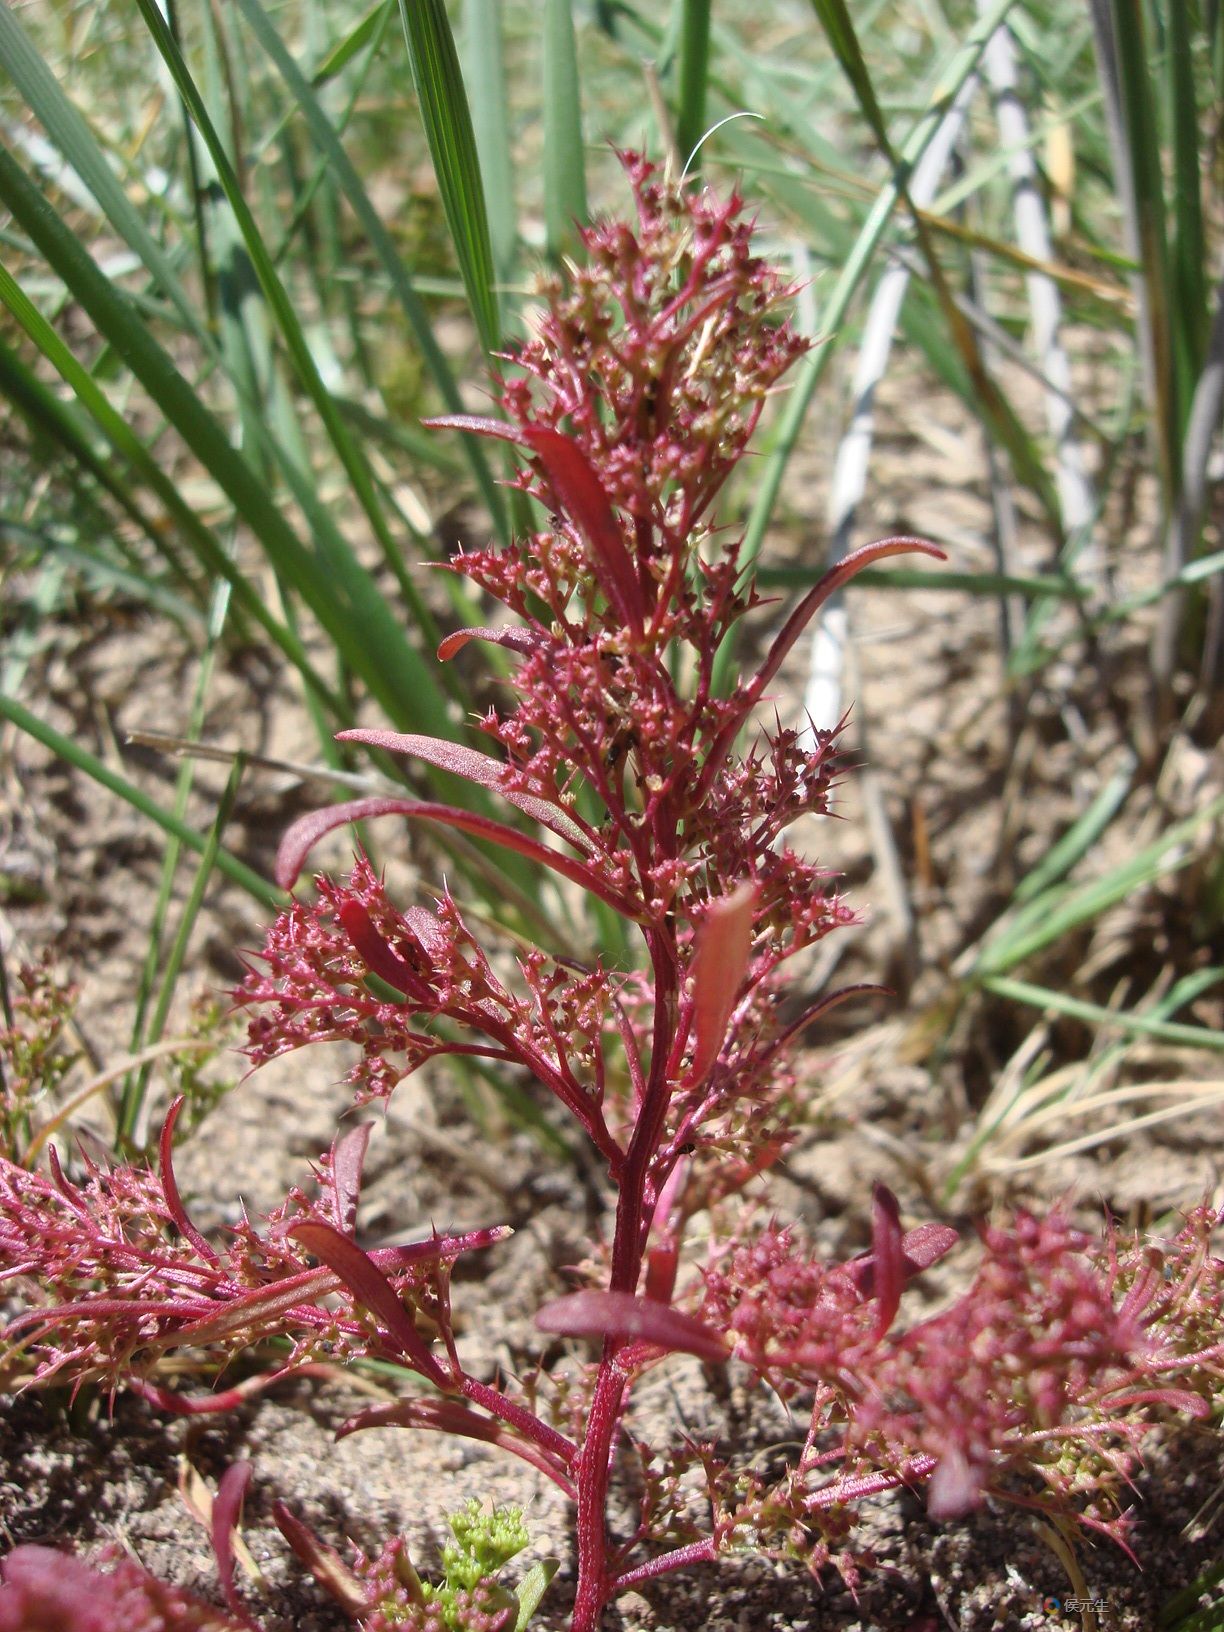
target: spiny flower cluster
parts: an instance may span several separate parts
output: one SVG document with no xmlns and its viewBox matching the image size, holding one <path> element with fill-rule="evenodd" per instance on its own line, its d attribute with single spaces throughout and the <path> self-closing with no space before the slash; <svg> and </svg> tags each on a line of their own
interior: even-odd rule
<svg viewBox="0 0 1224 1632">
<path fill-rule="evenodd" d="M 741 1245 L 718 1248 L 705 1274 L 701 1318 L 734 1334 L 734 1355 L 786 1400 L 812 1399 L 807 1475 L 834 1465 L 844 1470 L 827 1487 L 802 1477 L 791 1495 L 809 1512 L 845 1495 L 845 1469 L 860 1479 L 925 1478 L 933 1517 L 956 1518 L 991 1493 L 1033 1507 L 1065 1511 L 1079 1499 L 1081 1518 L 1121 1539 L 1128 1521 L 1110 1503 L 1135 1466 L 1139 1444 L 1164 1412 L 1203 1416 L 1224 1389 L 1224 1263 L 1209 1251 L 1221 1215 L 1209 1207 L 1196 1208 L 1171 1243 L 1119 1242 L 1113 1230 L 1099 1240 L 1075 1229 L 1059 1211 L 1040 1219 L 1021 1212 L 1011 1225 L 983 1228 L 981 1261 L 969 1289 L 943 1312 L 900 1331 L 893 1329 L 899 1285 L 953 1245 L 953 1232 L 929 1225 L 900 1238 L 888 1197 L 879 1193 L 871 1257 L 834 1265 L 805 1255 L 792 1231 L 771 1226 Z M 740 1519 L 763 1499 L 741 1500 Z"/>
<path fill-rule="evenodd" d="M 4 1334 L 13 1355 L 34 1353 L 36 1382 L 108 1380 L 114 1385 L 149 1374 L 166 1355 L 192 1348 L 232 1355 L 269 1338 L 292 1338 L 292 1348 L 278 1375 L 313 1361 L 376 1354 L 415 1366 L 437 1382 L 445 1373 L 404 1311 L 404 1301 L 449 1340 L 448 1266 L 461 1252 L 499 1240 L 504 1231 L 481 1231 L 363 1254 L 351 1243 L 368 1126 L 346 1134 L 319 1163 L 317 1198 L 295 1188 L 258 1230 L 245 1214 L 219 1248 L 198 1232 L 180 1201 L 170 1154 L 177 1102 L 163 1132 L 161 1169 L 120 1163 L 106 1170 L 87 1160 L 84 1182 L 69 1182 L 53 1156 L 51 1175 L 28 1171 L 0 1157 L 0 1280 L 36 1285 L 40 1300 L 8 1324 Z M 357 1294 L 344 1280 L 350 1258 L 365 1260 L 365 1274 L 381 1277 L 400 1318 L 379 1325 L 368 1312 L 379 1300 Z"/>
</svg>

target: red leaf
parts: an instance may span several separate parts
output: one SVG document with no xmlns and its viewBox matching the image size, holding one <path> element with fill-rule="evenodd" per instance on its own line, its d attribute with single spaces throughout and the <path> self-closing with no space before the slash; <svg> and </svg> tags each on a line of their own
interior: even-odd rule
<svg viewBox="0 0 1224 1632">
<path fill-rule="evenodd" d="M 241 1461 L 231 1465 L 222 1476 L 213 1502 L 210 1523 L 210 1540 L 217 1563 L 218 1576 L 223 1596 L 229 1609 L 235 1616 L 245 1618 L 245 1609 L 234 1581 L 234 1542 L 240 1520 L 243 1501 L 251 1480 L 253 1469 L 250 1461 Z"/>
<path fill-rule="evenodd" d="M 589 852 L 589 845 L 578 826 L 561 810 L 544 800 L 503 786 L 504 766 L 493 757 L 448 741 L 427 736 L 383 730 L 353 729 L 338 733 L 336 740 L 358 742 L 393 753 L 411 755 L 452 774 L 494 790 L 507 801 L 580 849 Z"/>
<path fill-rule="evenodd" d="M 488 416 L 443 415 L 422 422 L 426 427 L 457 429 L 509 441 L 537 455 L 560 506 L 580 530 L 596 559 L 599 581 L 611 605 L 638 634 L 644 623 L 643 594 L 608 496 L 596 472 L 578 445 L 564 434 L 543 426 L 530 426 L 520 430 Z"/>
<path fill-rule="evenodd" d="M 903 1236 L 901 1244 L 903 1274 L 906 1282 L 944 1257 L 960 1241 L 957 1232 L 948 1225 L 929 1223 L 917 1227 Z M 874 1250 L 848 1262 L 844 1267 L 851 1276 L 859 1292 L 865 1297 L 873 1296 L 876 1282 Z"/>
<path fill-rule="evenodd" d="M 875 1184 L 873 1194 L 872 1254 L 877 1312 L 874 1335 L 878 1339 L 887 1332 L 897 1313 L 905 1279 L 903 1239 L 898 1200 L 883 1184 Z"/>
<path fill-rule="evenodd" d="M 692 968 L 694 987 L 694 1053 L 685 1086 L 699 1086 L 714 1065 L 725 1039 L 727 1024 L 738 997 L 750 954 L 757 891 L 753 884 L 746 883 L 711 903 L 700 925 Z"/>
<path fill-rule="evenodd" d="M 448 1389 L 451 1382 L 417 1331 L 397 1292 L 369 1255 L 348 1238 L 324 1223 L 307 1221 L 294 1225 L 288 1233 L 329 1266 L 358 1301 L 380 1321 L 392 1343 L 416 1368 L 439 1388 Z"/>
<path fill-rule="evenodd" d="M 335 1550 L 321 1540 L 280 1500 L 275 1500 L 272 1510 L 274 1520 L 293 1552 L 322 1588 L 338 1603 L 349 1618 L 355 1621 L 370 1609 L 369 1595 Z"/>
<path fill-rule="evenodd" d="M 462 1401 L 451 1399 L 426 1399 L 410 1398 L 364 1409 L 344 1422 L 337 1432 L 337 1438 L 368 1428 L 398 1426 L 421 1430 L 431 1430 L 469 1439 L 501 1448 L 511 1452 L 535 1467 L 560 1487 L 572 1499 L 576 1498 L 574 1488 L 561 1461 L 507 1425 L 479 1414 Z"/>
<path fill-rule="evenodd" d="M 336 913 L 357 954 L 372 972 L 416 1004 L 427 1004 L 430 996 L 428 984 L 387 942 L 374 925 L 369 913 L 361 903 L 350 897 L 341 900 Z"/>
<path fill-rule="evenodd" d="M 564 434 L 548 428 L 531 426 L 522 433 L 533 451 L 538 455 L 559 502 L 584 535 L 603 570 L 599 580 L 609 601 L 635 632 L 640 634 L 645 616 L 641 588 L 607 494 L 597 474 L 579 446 Z"/>
<path fill-rule="evenodd" d="M 180 1095 L 170 1105 L 163 1124 L 159 1148 L 162 1191 L 176 1227 L 206 1262 L 215 1264 L 218 1260 L 217 1253 L 192 1223 L 181 1200 L 174 1173 L 172 1157 L 174 1128 L 186 1096 Z"/>
<path fill-rule="evenodd" d="M 354 1235 L 364 1162 L 370 1137 L 372 1124 L 364 1121 L 333 1140 L 329 1171 L 336 1225 L 341 1232 L 350 1236 Z"/>
<path fill-rule="evenodd" d="M 440 661 L 449 661 L 470 641 L 479 640 L 495 644 L 524 655 L 530 655 L 545 644 L 545 637 L 538 632 L 517 626 L 498 627 L 470 627 L 457 630 L 445 637 L 438 646 L 437 656 Z"/>
<path fill-rule="evenodd" d="M 775 639 L 759 672 L 749 686 L 746 702 L 754 707 L 809 621 L 827 600 L 866 567 L 890 556 L 906 553 L 923 553 L 939 560 L 946 560 L 944 552 L 928 541 L 908 536 L 899 536 L 873 542 L 854 550 L 828 571 L 800 602 Z"/>
<path fill-rule="evenodd" d="M 728 1344 L 722 1336 L 695 1318 L 660 1303 L 625 1292 L 586 1290 L 563 1297 L 544 1306 L 536 1315 L 537 1328 L 564 1336 L 646 1342 L 669 1351 L 689 1353 L 708 1361 L 723 1361 L 729 1356 Z"/>
<path fill-rule="evenodd" d="M 377 796 L 336 805 L 305 816 L 291 826 L 281 840 L 276 863 L 276 882 L 288 890 L 296 883 L 312 847 L 329 832 L 348 823 L 393 814 L 437 822 L 508 848 L 565 876 L 605 902 L 625 917 L 635 921 L 639 910 L 619 892 L 609 887 L 594 868 L 554 850 L 502 823 L 449 805 L 404 798 Z"/>
<path fill-rule="evenodd" d="M 797 606 L 775 639 L 760 670 L 739 697 L 738 703 L 711 746 L 699 779 L 698 794 L 704 795 L 719 773 L 748 715 L 761 699 L 766 688 L 810 620 L 825 602 L 860 571 L 878 560 L 897 554 L 919 552 L 941 560 L 946 559 L 943 551 L 926 541 L 910 537 L 895 537 L 865 545 L 852 552 L 827 572 Z"/>
</svg>

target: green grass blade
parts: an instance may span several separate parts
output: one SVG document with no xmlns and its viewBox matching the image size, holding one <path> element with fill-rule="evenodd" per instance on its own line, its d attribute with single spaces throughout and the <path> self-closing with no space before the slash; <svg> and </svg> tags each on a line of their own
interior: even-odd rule
<svg viewBox="0 0 1224 1632">
<path fill-rule="evenodd" d="M 210 118 L 201 95 L 154 0 L 137 0 L 141 14 L 209 153 L 273 321 L 299 379 L 312 402 L 388 564 L 427 642 L 432 639 L 431 619 L 405 569 L 398 542 L 388 528 L 367 463 L 320 374 L 295 309 L 273 263 L 217 129 Z M 454 727 L 434 672 L 411 642 L 405 639 L 369 576 L 348 549 L 331 564 L 342 568 L 349 595 L 360 600 L 358 612 L 384 652 L 396 650 L 395 688 L 400 694 L 399 707 L 431 733 L 451 736 Z M 285 474 L 300 490 L 305 473 L 282 459 Z M 363 661 L 356 669 L 369 682 L 370 663 Z M 386 695 L 388 677 L 382 676 L 376 689 Z"/>
<path fill-rule="evenodd" d="M 1137 0 L 1093 0 L 1102 9 L 1115 57 L 1121 149 L 1115 156 L 1120 192 L 1129 214 L 1135 250 L 1140 266 L 1140 328 L 1144 341 L 1149 407 L 1166 510 L 1170 507 L 1179 489 L 1178 418 L 1171 332 L 1171 300 L 1160 136 L 1143 11 Z"/>
<path fill-rule="evenodd" d="M 1037 952 L 1099 916 L 1110 907 L 1163 876 L 1188 864 L 1193 857 L 1184 845 L 1204 823 L 1212 823 L 1224 810 L 1224 797 L 1220 797 L 1200 811 L 1167 829 L 1159 838 L 1101 879 L 1066 889 L 1057 888 L 1033 899 L 1013 920 L 1005 921 L 980 953 L 972 971 L 979 978 L 1002 975 Z"/>
<path fill-rule="evenodd" d="M 155 800 L 68 737 L 51 727 L 14 699 L 0 693 L 0 718 L 7 719 L 58 756 L 124 800 L 141 814 L 198 854 L 204 853 L 208 843 L 207 835 L 202 834 L 166 810 Z M 287 904 L 288 896 L 224 848 L 219 848 L 216 857 L 216 868 L 239 885 L 264 906 L 279 910 Z"/>
<path fill-rule="evenodd" d="M 1207 253 L 1201 193 L 1199 122 L 1191 34 L 1190 8 L 1174 1 L 1167 7 L 1169 102 L 1171 116 L 1173 229 L 1170 258 L 1174 360 L 1177 383 L 1179 433 L 1184 431 L 1192 399 L 1201 369 L 1205 343 L 1210 324 Z"/>
<path fill-rule="evenodd" d="M 92 131 L 66 95 L 4 1 L 0 0 L 0 66 L 7 72 L 52 141 L 95 198 L 110 222 L 139 256 L 189 332 L 210 347 L 199 308 L 187 295 L 169 258 L 123 190 Z"/>
<path fill-rule="evenodd" d="M 495 274 L 502 287 L 501 303 L 504 310 L 506 302 L 505 286 L 512 280 L 517 259 L 518 235 L 510 125 L 505 73 L 501 8 L 496 0 L 467 0 L 464 9 L 464 73 L 469 88 L 474 137 L 481 171 Z"/>
<path fill-rule="evenodd" d="M 687 174 L 694 175 L 700 172 L 700 145 L 707 129 L 706 101 L 710 70 L 710 31 L 712 0 L 681 0 L 676 128 L 676 146 L 679 159 Z"/>
<path fill-rule="evenodd" d="M 132 491 L 118 476 L 108 461 L 94 448 L 69 406 L 52 393 L 16 353 L 0 338 L 0 394 L 20 412 L 35 433 L 47 437 L 62 448 L 79 472 L 86 473 L 103 488 L 162 556 L 183 585 L 198 613 L 204 603 L 203 583 L 198 574 L 194 574 L 171 537 L 144 512 Z"/>
<path fill-rule="evenodd" d="M 178 374 L 133 307 L 115 290 L 7 153 L 0 149 L 0 197 L 19 219 L 27 219 L 40 249 L 86 312 L 136 374 L 205 467 L 219 480 L 243 517 L 274 548 L 304 557 L 305 552 L 268 498 L 265 489 L 233 449 L 223 430 Z M 68 383 L 112 445 L 132 465 L 166 509 L 209 573 L 230 579 L 244 607 L 339 717 L 346 715 L 343 703 L 319 676 L 304 647 L 272 614 L 161 470 L 142 442 L 4 268 L 0 265 L 0 300 L 21 324 L 40 351 Z"/>
<path fill-rule="evenodd" d="M 578 244 L 575 228 L 586 225 L 588 217 L 579 79 L 571 0 L 545 0 L 543 70 L 545 228 L 547 253 L 556 263 L 564 254 L 573 254 Z"/>
<path fill-rule="evenodd" d="M 239 6 L 247 23 L 297 103 L 307 123 L 315 146 L 334 171 L 341 189 L 386 274 L 396 298 L 421 351 L 422 358 L 446 406 L 450 411 L 461 411 L 464 405 L 453 373 L 434 336 L 431 321 L 392 236 L 374 208 L 367 191 L 323 107 L 257 0 L 239 0 Z M 477 438 L 466 437 L 464 450 L 500 537 L 507 537 L 506 507 Z"/>
<path fill-rule="evenodd" d="M 203 903 L 205 893 L 221 854 L 221 839 L 232 812 L 245 766 L 245 757 L 239 754 L 236 758 L 207 835 L 173 942 L 166 957 L 157 999 L 145 1039 L 146 1044 L 161 1041 L 177 983 L 183 968 L 189 943 Z M 152 1065 L 146 1065 L 124 1088 L 117 1123 L 117 1146 L 134 1138 L 140 1143 L 139 1131 Z"/>
<path fill-rule="evenodd" d="M 998 0 L 977 20 L 939 75 L 938 90 L 903 146 L 892 177 L 878 193 L 821 313 L 822 331 L 831 338 L 808 353 L 792 375 L 787 400 L 762 469 L 747 524 L 742 550 L 745 578 L 750 577 L 775 508 L 785 471 L 796 447 L 816 388 L 836 351 L 836 337 L 882 241 L 908 177 L 938 131 L 947 110 L 977 67 L 987 42 L 1015 4 L 1015 0 Z M 735 660 L 733 639 L 727 639 L 719 651 L 714 664 L 713 685 L 719 694 L 726 690 Z"/>
<path fill-rule="evenodd" d="M 477 332 L 486 355 L 492 356 L 499 347 L 501 330 L 488 219 L 474 132 L 454 41 L 443 0 L 399 0 L 413 77 L 443 206 Z"/>
<path fill-rule="evenodd" d="M 940 592 L 954 590 L 988 598 L 1013 594 L 1034 600 L 1046 598 L 1077 601 L 1085 599 L 1089 592 L 1082 587 L 1052 575 L 1016 575 L 993 572 L 931 571 L 903 568 L 865 568 L 853 581 L 853 590 L 869 587 L 910 591 L 932 590 Z M 816 567 L 761 568 L 755 576 L 760 588 L 804 588 L 813 586 L 827 572 L 827 565 Z"/>
<path fill-rule="evenodd" d="M 812 6 L 820 21 L 826 36 L 853 90 L 861 110 L 869 125 L 882 153 L 892 162 L 892 149 L 886 123 L 877 98 L 872 80 L 845 0 L 812 0 Z"/>
<path fill-rule="evenodd" d="M 320 89 L 338 76 L 354 58 L 379 38 L 395 5 L 395 0 L 380 0 L 352 30 L 328 51 L 311 74 L 310 82 L 313 88 Z"/>
<path fill-rule="evenodd" d="M 138 1054 L 147 1043 L 161 1040 L 161 1027 L 155 1019 L 153 1028 L 146 1032 L 146 1018 L 158 977 L 162 974 L 161 988 L 167 1007 L 174 985 L 165 972 L 174 965 L 165 960 L 164 934 L 170 911 L 182 848 L 181 841 L 171 834 L 166 845 L 158 894 L 154 903 L 147 950 L 135 1001 L 129 1048 L 132 1054 Z M 189 742 L 197 742 L 203 727 L 208 692 L 218 647 L 229 611 L 230 587 L 223 579 L 215 588 L 185 736 Z M 117 1135 L 120 1142 L 131 1138 L 139 1117 L 149 1076 L 149 1067 L 126 1077 L 117 1120 Z M 195 778 L 196 762 L 190 757 L 183 757 L 175 782 L 174 815 L 180 821 L 185 820 L 188 802 Z M 221 832 L 215 821 L 201 867 L 210 875 L 214 865 Z"/>
<path fill-rule="evenodd" d="M 1039 865 L 1026 875 L 1013 893 L 1013 903 L 1022 905 L 1036 898 L 1062 879 L 1091 849 L 1125 801 L 1133 784 L 1135 766 L 1133 762 L 1115 773 L 1099 792 L 1089 807 L 1051 848 Z"/>
<path fill-rule="evenodd" d="M 1224 1034 L 1204 1026 L 1182 1024 L 1154 1019 L 1148 1016 L 1115 1010 L 1026 982 L 992 975 L 983 982 L 985 988 L 1008 1000 L 1083 1021 L 1100 1031 L 1118 1030 L 1133 1036 L 1141 1036 L 1167 1043 L 1224 1053 Z"/>
</svg>

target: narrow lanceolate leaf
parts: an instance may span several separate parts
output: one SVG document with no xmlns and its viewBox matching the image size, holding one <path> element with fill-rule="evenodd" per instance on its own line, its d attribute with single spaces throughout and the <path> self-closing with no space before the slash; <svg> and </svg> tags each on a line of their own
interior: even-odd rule
<svg viewBox="0 0 1224 1632">
<path fill-rule="evenodd" d="M 578 247 L 577 228 L 586 224 L 585 154 L 582 133 L 579 72 L 577 63 L 571 0 L 545 0 L 544 31 L 544 172 L 546 249 L 554 261 Z"/>
<path fill-rule="evenodd" d="M 180 1095 L 171 1104 L 164 1120 L 159 1144 L 160 1175 L 163 1193 L 176 1228 L 192 1245 L 205 1262 L 217 1263 L 218 1255 L 192 1222 L 181 1200 L 173 1167 L 173 1142 L 175 1126 L 186 1096 Z"/>
<path fill-rule="evenodd" d="M 901 1266 L 903 1279 L 907 1281 L 939 1261 L 959 1243 L 957 1231 L 950 1226 L 937 1223 L 928 1223 L 906 1233 L 901 1240 Z M 876 1269 L 874 1250 L 850 1261 L 846 1267 L 863 1297 L 874 1297 L 876 1290 Z"/>
<path fill-rule="evenodd" d="M 736 1003 L 749 962 L 757 891 L 754 885 L 746 883 L 711 904 L 697 934 L 697 948 L 693 963 L 694 1049 L 686 1086 L 698 1086 L 704 1081 L 720 1053 L 726 1034 L 727 1024 Z"/>
<path fill-rule="evenodd" d="M 463 1401 L 447 1398 L 410 1398 L 364 1409 L 344 1422 L 337 1432 L 338 1439 L 367 1428 L 398 1426 L 417 1430 L 441 1432 L 506 1449 L 529 1463 L 555 1482 L 572 1499 L 575 1492 L 566 1472 L 568 1459 L 554 1454 L 504 1423 L 479 1413 Z"/>
<path fill-rule="evenodd" d="M 878 540 L 853 551 L 830 569 L 796 607 L 775 639 L 755 677 L 738 694 L 740 704 L 711 746 L 702 771 L 700 787 L 703 792 L 712 785 L 744 722 L 763 697 L 768 686 L 807 625 L 825 603 L 860 572 L 877 561 L 897 554 L 918 552 L 942 561 L 946 558 L 943 551 L 928 541 L 906 536 Z M 725 645 L 719 656 L 730 649 Z"/>
<path fill-rule="evenodd" d="M 787 655 L 811 619 L 829 598 L 867 566 L 881 559 L 904 553 L 923 553 L 937 560 L 946 560 L 945 553 L 929 541 L 903 535 L 861 546 L 831 568 L 800 603 L 777 636 L 749 689 L 753 705 L 760 700 Z"/>
<path fill-rule="evenodd" d="M 371 1123 L 364 1122 L 336 1137 L 332 1144 L 329 1177 L 337 1229 L 349 1236 L 354 1234 L 365 1158 L 371 1131 Z"/>
<path fill-rule="evenodd" d="M 486 840 L 535 861 L 568 878 L 607 903 L 624 916 L 635 919 L 639 911 L 630 900 L 608 886 L 596 870 L 549 848 L 504 824 L 455 807 L 426 801 L 374 796 L 309 814 L 293 824 L 283 837 L 277 856 L 276 877 L 289 889 L 296 882 L 314 845 L 327 833 L 348 823 L 389 815 L 399 815 L 438 823 Z"/>
<path fill-rule="evenodd" d="M 495 353 L 500 343 L 500 325 L 491 242 L 479 160 L 465 88 L 443 0 L 399 0 L 414 81 L 443 206 L 472 313 L 485 353 Z"/>
<path fill-rule="evenodd" d="M 338 733 L 337 740 L 362 743 L 391 753 L 407 755 L 498 792 L 506 801 L 585 852 L 591 851 L 589 841 L 576 824 L 566 813 L 542 799 L 503 787 L 505 767 L 492 757 L 446 740 L 415 734 L 372 729 L 354 729 Z"/>
<path fill-rule="evenodd" d="M 424 1376 L 441 1388 L 450 1387 L 447 1376 L 420 1335 L 394 1287 L 371 1258 L 349 1238 L 326 1224 L 308 1221 L 294 1225 L 288 1232 L 334 1272 L 357 1300 L 377 1318 L 394 1347 Z"/>
<path fill-rule="evenodd" d="M 888 1331 L 898 1310 L 905 1277 L 903 1235 L 897 1198 L 883 1184 L 875 1184 L 873 1196 L 872 1227 L 872 1255 L 874 1274 L 874 1294 L 877 1305 L 875 1335 L 878 1340 Z"/>
<path fill-rule="evenodd" d="M 543 636 L 529 629 L 515 626 L 495 627 L 482 626 L 463 628 L 452 632 L 439 643 L 437 654 L 440 661 L 449 661 L 472 640 L 478 640 L 494 644 L 522 655 L 530 655 L 541 648 L 545 641 Z"/>
<path fill-rule="evenodd" d="M 335 1549 L 322 1541 L 281 1501 L 277 1499 L 272 1510 L 274 1520 L 293 1552 L 322 1588 L 334 1599 L 353 1622 L 369 1608 L 369 1595 Z"/>
<path fill-rule="evenodd" d="M 242 1461 L 230 1465 L 220 1479 L 210 1518 L 210 1540 L 217 1564 L 218 1578 L 226 1604 L 234 1616 L 246 1620 L 246 1612 L 234 1578 L 235 1546 L 243 1502 L 252 1478 L 253 1468 L 250 1461 Z"/>
<path fill-rule="evenodd" d="M 393 949 L 376 928 L 366 908 L 354 898 L 341 901 L 338 910 L 339 920 L 355 951 L 373 974 L 415 1004 L 427 1005 L 431 994 L 427 983 L 413 967 Z"/>
<path fill-rule="evenodd" d="M 713 1363 L 727 1359 L 729 1351 L 727 1341 L 718 1333 L 695 1318 L 660 1303 L 626 1292 L 586 1290 L 555 1300 L 539 1310 L 535 1323 L 541 1331 L 588 1339 L 646 1343 L 673 1352 L 689 1353 Z"/>
</svg>

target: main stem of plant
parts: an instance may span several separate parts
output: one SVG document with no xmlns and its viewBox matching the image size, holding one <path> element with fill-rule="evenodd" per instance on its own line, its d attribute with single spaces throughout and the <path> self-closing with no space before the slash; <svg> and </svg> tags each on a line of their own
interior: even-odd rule
<svg viewBox="0 0 1224 1632">
<path fill-rule="evenodd" d="M 637 1290 L 648 1233 L 644 1224 L 651 1159 L 657 1151 L 672 1086 L 669 1075 L 670 1045 L 675 1025 L 675 959 L 656 931 L 647 935 L 653 968 L 655 1007 L 650 1075 L 620 1178 L 609 1289 L 632 1294 Z M 623 1414 L 628 1379 L 616 1358 L 624 1340 L 613 1336 L 606 1338 L 576 1474 L 578 1583 L 570 1632 L 597 1632 L 602 1612 L 616 1586 L 608 1567 L 607 1505 L 613 1454 Z"/>
</svg>

